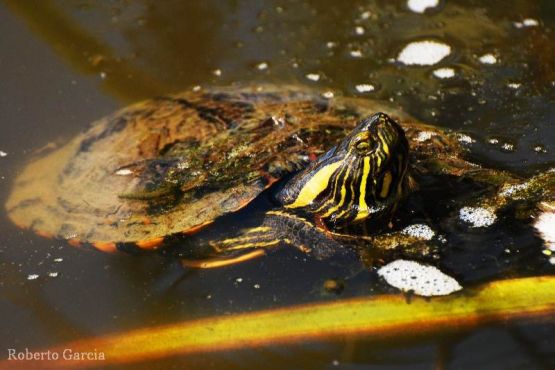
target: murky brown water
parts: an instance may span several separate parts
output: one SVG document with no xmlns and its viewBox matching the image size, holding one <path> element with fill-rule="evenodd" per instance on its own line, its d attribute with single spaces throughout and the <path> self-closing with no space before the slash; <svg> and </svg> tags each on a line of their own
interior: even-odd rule
<svg viewBox="0 0 555 370">
<path fill-rule="evenodd" d="M 0 159 L 0 201 L 3 205 L 13 179 L 32 152 L 50 142 L 73 136 L 94 120 L 132 101 L 203 85 L 256 81 L 313 85 L 352 95 L 395 101 L 421 120 L 465 132 L 475 140 L 470 149 L 475 161 L 525 175 L 547 170 L 555 164 L 555 47 L 553 31 L 555 24 L 555 1 L 444 1 L 423 15 L 409 11 L 405 1 L 307 1 L 103 2 L 58 0 L 32 3 L 8 0 L 0 5 L 0 150 L 8 154 Z M 353 275 L 348 264 L 308 260 L 297 252 L 284 250 L 262 261 L 212 271 L 183 271 L 177 261 L 157 255 L 110 255 L 73 249 L 61 241 L 48 240 L 17 228 L 0 212 L 0 352 L 7 348 L 42 348 L 79 338 L 196 318 L 359 295 L 385 289 L 370 272 Z M 159 367 L 194 365 L 209 368 L 264 368 L 425 369 L 441 361 L 449 368 L 546 369 L 555 367 L 555 327 L 549 324 L 515 323 L 491 326 L 447 336 L 406 337 L 401 341 L 371 341 L 360 338 L 317 344 L 311 343 L 214 354 L 155 364 Z M 445 267 L 470 284 L 494 277 L 553 273 L 553 269 L 541 252 L 541 241 L 526 227 L 514 225 L 485 236 L 468 236 L 456 246 L 466 252 Z M 425 38 L 449 44 L 453 53 L 434 66 L 407 66 L 395 60 L 406 43 Z M 350 280 L 341 296 L 321 296 L 321 284 L 327 277 L 344 276 Z M 473 240 L 491 244 L 490 255 L 472 255 Z M 434 76 L 433 71 L 441 67 L 454 68 L 455 77 L 443 80 Z M 492 54 L 495 64 L 480 63 L 480 56 Z M 526 18 L 539 21 L 537 25 L 517 27 Z M 373 85 L 374 91 L 361 93 L 356 86 Z M 517 252 L 517 258 L 502 255 L 505 247 Z"/>
</svg>

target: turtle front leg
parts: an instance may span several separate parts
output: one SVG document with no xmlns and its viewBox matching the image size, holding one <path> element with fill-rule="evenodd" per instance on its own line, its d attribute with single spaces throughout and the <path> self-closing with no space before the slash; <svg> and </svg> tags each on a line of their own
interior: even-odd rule
<svg viewBox="0 0 555 370">
<path fill-rule="evenodd" d="M 284 245 L 294 246 L 303 252 L 311 255 L 318 259 L 324 259 L 334 254 L 345 250 L 345 246 L 330 236 L 329 231 L 323 229 L 313 222 L 298 215 L 282 210 L 275 210 L 266 212 L 262 225 L 241 230 L 238 235 L 228 238 L 217 240 L 211 240 L 207 242 L 210 249 L 217 257 L 197 260 L 182 259 L 183 266 L 197 268 L 213 268 L 231 265 L 247 261 L 265 255 L 268 250 Z"/>
</svg>

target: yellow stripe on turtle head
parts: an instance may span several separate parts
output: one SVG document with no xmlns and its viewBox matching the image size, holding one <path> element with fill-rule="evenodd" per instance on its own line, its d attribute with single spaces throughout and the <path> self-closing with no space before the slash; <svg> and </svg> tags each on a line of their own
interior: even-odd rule
<svg viewBox="0 0 555 370">
<path fill-rule="evenodd" d="M 384 176 L 380 193 L 380 197 L 382 198 L 386 198 L 389 194 L 390 187 L 392 180 L 392 175 L 390 171 L 387 171 L 384 175 Z"/>
<path fill-rule="evenodd" d="M 388 142 L 383 136 L 382 133 L 378 133 L 378 136 L 382 145 L 382 148 L 386 155 L 387 156 L 391 155 L 390 154 Z"/>
<path fill-rule="evenodd" d="M 359 207 L 358 213 L 355 219 L 355 221 L 367 218 L 369 214 L 368 210 L 368 206 L 365 199 L 366 197 L 366 187 L 368 178 L 370 171 L 370 158 L 365 156 L 364 160 L 362 177 L 360 185 Z"/>
<path fill-rule="evenodd" d="M 325 190 L 329 183 L 330 179 L 333 174 L 341 164 L 341 160 L 325 166 L 316 172 L 303 186 L 293 203 L 286 205 L 286 208 L 298 208 L 310 205 L 321 192 Z"/>
<path fill-rule="evenodd" d="M 341 184 L 340 195 L 340 199 L 339 203 L 336 204 L 328 209 L 328 210 L 321 216 L 325 218 L 330 216 L 339 210 L 343 205 L 345 201 L 347 190 L 345 181 L 343 180 Z M 348 178 L 351 170 L 353 168 L 350 166 L 348 167 L 347 167 L 344 179 Z M 337 179 L 336 180 L 336 184 L 339 180 L 339 175 Z"/>
</svg>

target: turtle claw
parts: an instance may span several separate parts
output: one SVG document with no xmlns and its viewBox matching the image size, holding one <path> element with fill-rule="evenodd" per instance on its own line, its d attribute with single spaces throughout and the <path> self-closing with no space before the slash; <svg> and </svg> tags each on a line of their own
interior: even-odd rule
<svg viewBox="0 0 555 370">
<path fill-rule="evenodd" d="M 193 260 L 191 259 L 182 259 L 181 263 L 183 267 L 206 269 L 223 267 L 233 265 L 251 260 L 262 256 L 267 253 L 262 249 L 256 249 L 250 252 L 234 257 L 225 257 L 206 259 Z"/>
</svg>

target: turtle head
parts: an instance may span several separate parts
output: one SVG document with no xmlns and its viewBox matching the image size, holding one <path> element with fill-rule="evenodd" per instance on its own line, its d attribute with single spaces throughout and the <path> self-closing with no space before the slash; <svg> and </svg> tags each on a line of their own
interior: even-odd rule
<svg viewBox="0 0 555 370">
<path fill-rule="evenodd" d="M 287 208 L 315 214 L 334 227 L 341 227 L 354 222 L 358 222 L 385 212 L 389 212 L 402 196 L 405 188 L 405 180 L 408 158 L 408 143 L 403 130 L 397 123 L 384 113 L 377 113 L 359 122 L 355 129 L 337 145 L 291 179 L 278 194 L 278 200 Z"/>
</svg>

